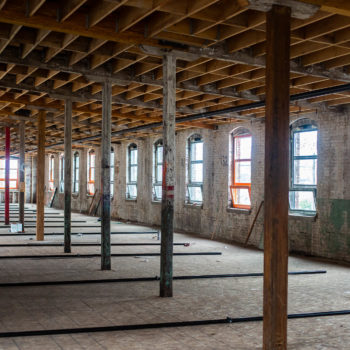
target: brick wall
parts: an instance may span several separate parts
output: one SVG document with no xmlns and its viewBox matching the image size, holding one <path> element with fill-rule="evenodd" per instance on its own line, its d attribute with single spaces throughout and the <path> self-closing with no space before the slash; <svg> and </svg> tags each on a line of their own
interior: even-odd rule
<svg viewBox="0 0 350 350">
<path fill-rule="evenodd" d="M 175 203 L 175 228 L 207 237 L 228 239 L 234 242 L 244 242 L 259 205 L 264 195 L 264 121 L 255 121 L 222 125 L 217 130 L 195 129 L 178 132 L 176 138 L 176 180 Z M 317 218 L 313 218 L 293 215 L 289 216 L 289 231 L 290 251 L 342 260 L 350 261 L 350 129 L 348 112 L 338 113 L 326 111 L 319 111 L 306 117 L 314 120 L 319 127 L 318 152 Z M 152 184 L 153 144 L 160 136 L 134 140 L 138 147 L 138 200 L 129 200 L 125 199 L 126 187 L 126 156 L 127 148 L 131 141 L 113 145 L 115 152 L 115 174 L 114 195 L 112 203 L 112 217 L 154 225 L 160 225 L 160 203 L 152 201 Z M 232 154 L 230 150 L 230 134 L 238 128 L 248 129 L 252 135 L 252 189 L 251 193 L 252 207 L 251 211 L 240 210 L 229 208 L 229 197 L 230 165 Z M 186 205 L 186 146 L 188 137 L 195 133 L 202 135 L 204 142 L 204 167 L 203 206 Z M 86 195 L 86 162 L 88 149 L 80 150 L 80 193 L 72 199 L 72 210 L 86 212 L 92 199 Z M 250 242 L 254 246 L 262 248 L 263 239 L 263 209 L 257 220 Z M 60 194 L 54 205 L 62 208 L 64 195 Z M 99 188 L 99 169 L 96 167 L 96 187 Z M 97 167 L 100 161 L 99 150 L 95 147 Z"/>
</svg>

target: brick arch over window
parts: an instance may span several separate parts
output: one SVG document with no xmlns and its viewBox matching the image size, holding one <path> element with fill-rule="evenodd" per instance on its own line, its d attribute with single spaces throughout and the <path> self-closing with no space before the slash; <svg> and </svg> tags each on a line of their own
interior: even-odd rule
<svg viewBox="0 0 350 350">
<path fill-rule="evenodd" d="M 230 149 L 229 176 L 229 200 L 230 204 L 233 208 L 244 209 L 251 209 L 251 163 L 252 135 L 249 129 L 243 128 L 237 128 L 230 133 L 230 140 L 229 145 Z"/>
</svg>

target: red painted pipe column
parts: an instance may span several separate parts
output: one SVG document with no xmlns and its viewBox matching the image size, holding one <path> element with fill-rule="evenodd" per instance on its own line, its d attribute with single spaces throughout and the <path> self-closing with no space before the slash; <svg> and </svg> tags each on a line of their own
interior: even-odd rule
<svg viewBox="0 0 350 350">
<path fill-rule="evenodd" d="M 10 184 L 10 134 L 10 129 L 9 127 L 5 127 L 5 224 L 9 226 L 10 218 L 9 204 L 10 198 L 10 194 L 9 190 Z"/>
</svg>

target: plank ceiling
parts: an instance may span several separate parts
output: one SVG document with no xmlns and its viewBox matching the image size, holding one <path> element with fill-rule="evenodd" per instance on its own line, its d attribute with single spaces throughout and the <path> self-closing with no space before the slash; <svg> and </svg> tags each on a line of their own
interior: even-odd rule
<svg viewBox="0 0 350 350">
<path fill-rule="evenodd" d="M 101 82 L 109 78 L 113 84 L 112 130 L 116 131 L 161 121 L 162 115 L 162 55 L 165 49 L 175 50 L 178 55 L 177 66 L 177 91 L 176 100 L 178 117 L 256 102 L 265 99 L 265 12 L 251 8 L 248 0 L 67 0 L 63 1 L 45 0 L 0 0 L 0 126 L 10 125 L 12 130 L 12 148 L 18 150 L 17 126 L 21 119 L 26 121 L 27 150 L 35 149 L 37 140 L 37 117 L 40 109 L 47 110 L 46 146 L 63 142 L 64 99 L 71 98 L 73 102 L 73 141 L 101 133 Z M 350 82 L 350 7 L 343 1 L 331 1 L 304 0 L 313 3 L 326 3 L 312 17 L 303 20 L 292 18 L 291 55 L 292 63 L 290 85 L 292 94 L 339 85 Z M 177 124 L 177 129 L 196 128 L 214 129 L 220 124 L 264 117 L 264 108 L 257 108 L 236 114 L 230 114 Z M 320 105 L 332 107 L 350 103 L 350 91 L 311 99 L 302 103 L 291 105 L 291 114 L 312 112 Z M 113 137 L 111 141 L 146 136 L 161 130 L 152 128 Z"/>
</svg>

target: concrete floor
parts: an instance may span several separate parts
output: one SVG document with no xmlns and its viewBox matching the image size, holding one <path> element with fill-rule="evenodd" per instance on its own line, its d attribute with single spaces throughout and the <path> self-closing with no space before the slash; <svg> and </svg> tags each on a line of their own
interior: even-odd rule
<svg viewBox="0 0 350 350">
<path fill-rule="evenodd" d="M 174 281 L 174 298 L 158 298 L 159 282 L 142 282 L 32 287 L 0 287 L 0 332 L 45 329 L 120 325 L 193 320 L 262 315 L 262 277 L 257 277 L 241 278 L 188 280 Z M 261 349 L 262 337 L 262 322 L 249 323 L 98 333 L 67 335 L 8 338 L 0 338 L 0 350 L 103 349 L 129 350 L 134 349 Z M 56 259 L 0 260 L 0 282 L 43 281 L 136 277 L 149 277 L 159 275 L 159 257 L 117 257 L 112 260 L 112 271 L 100 271 L 100 259 Z M 343 266 L 297 257 L 289 257 L 289 271 L 326 269 L 328 274 L 289 276 L 289 313 L 311 312 L 350 309 L 350 268 Z M 175 242 L 189 242 L 190 247 L 174 246 L 174 252 L 184 252 L 213 251 L 222 252 L 221 256 L 174 256 L 174 275 L 208 274 L 261 272 L 263 264 L 262 252 L 181 234 L 175 234 Z M 288 349 L 350 349 L 350 316 L 341 316 L 290 320 L 288 326 Z M 63 247 L 24 247 L 6 248 L 0 247 L 0 255 L 61 254 Z M 112 236 L 112 242 L 157 242 L 157 235 L 116 235 Z M 159 246 L 112 247 L 112 253 L 142 253 L 159 252 Z M 35 241 L 29 237 L 1 237 L 1 233 L 7 233 L 9 228 L 0 228 L 0 243 L 29 243 Z M 151 228 L 113 222 L 112 231 L 143 231 Z M 99 242 L 99 235 L 73 235 L 72 242 Z M 73 247 L 73 253 L 99 253 L 99 247 Z M 79 224 L 88 226 L 97 223 L 97 219 L 74 214 L 72 219 L 86 219 L 87 223 Z M 63 236 L 48 236 L 45 242 L 62 242 Z M 100 229 L 87 227 L 83 229 L 75 228 L 73 232 L 95 232 Z M 62 223 L 60 228 L 47 228 L 45 232 L 63 232 Z M 47 212 L 63 212 L 47 208 Z M 25 231 L 35 232 L 33 228 Z"/>
</svg>

